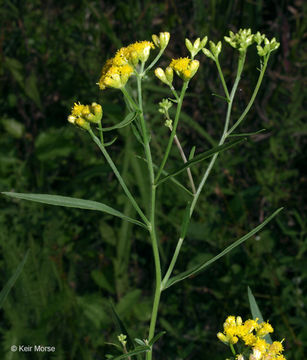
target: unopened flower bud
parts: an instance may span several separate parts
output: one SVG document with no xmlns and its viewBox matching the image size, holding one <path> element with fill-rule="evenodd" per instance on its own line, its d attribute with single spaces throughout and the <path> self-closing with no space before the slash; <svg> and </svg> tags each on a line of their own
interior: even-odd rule
<svg viewBox="0 0 307 360">
<path fill-rule="evenodd" d="M 164 49 L 165 49 L 169 42 L 170 38 L 170 33 L 168 32 L 160 32 L 159 34 L 159 38 L 157 35 L 152 35 L 152 39 L 155 45 L 163 50 Z"/>
<path fill-rule="evenodd" d="M 208 38 L 206 35 L 201 41 L 199 47 L 199 48 L 203 49 L 207 42 Z"/>
<path fill-rule="evenodd" d="M 188 50 L 191 52 L 193 51 L 193 46 L 190 40 L 186 38 L 185 40 L 185 44 Z"/>
<path fill-rule="evenodd" d="M 71 115 L 68 116 L 68 121 L 73 124 L 75 124 L 76 118 L 75 116 Z"/>
<path fill-rule="evenodd" d="M 164 124 L 164 125 L 170 129 L 172 132 L 173 127 L 172 126 L 172 120 L 171 119 L 167 119 Z"/>
<path fill-rule="evenodd" d="M 214 57 L 214 58 L 218 58 L 219 55 L 221 51 L 222 45 L 221 41 L 219 41 L 215 46 L 214 42 L 210 41 L 209 44 L 211 52 Z"/>
<path fill-rule="evenodd" d="M 217 335 L 218 339 L 223 342 L 223 343 L 227 345 L 229 344 L 229 340 L 223 333 L 219 332 Z"/>
<path fill-rule="evenodd" d="M 75 120 L 75 124 L 82 128 L 86 130 L 90 130 L 90 123 L 85 120 L 84 118 L 80 117 Z"/>
<path fill-rule="evenodd" d="M 195 49 L 199 49 L 198 48 L 200 44 L 200 38 L 197 38 L 194 42 L 193 46 Z"/>
<path fill-rule="evenodd" d="M 156 77 L 164 83 L 168 85 L 169 84 L 164 71 L 162 68 L 157 68 L 156 67 L 155 72 Z"/>
<path fill-rule="evenodd" d="M 201 41 L 200 38 L 197 38 L 192 45 L 191 41 L 189 39 L 185 39 L 185 43 L 187 48 L 191 54 L 192 59 L 193 58 L 197 55 L 199 51 L 203 49 L 207 41 L 207 37 L 204 37 Z"/>
<path fill-rule="evenodd" d="M 173 70 L 169 65 L 165 70 L 165 75 L 167 80 L 169 84 L 172 84 L 173 80 Z"/>
<path fill-rule="evenodd" d="M 205 55 L 211 59 L 215 61 L 215 57 L 213 55 L 208 49 L 204 48 L 202 50 Z"/>
</svg>

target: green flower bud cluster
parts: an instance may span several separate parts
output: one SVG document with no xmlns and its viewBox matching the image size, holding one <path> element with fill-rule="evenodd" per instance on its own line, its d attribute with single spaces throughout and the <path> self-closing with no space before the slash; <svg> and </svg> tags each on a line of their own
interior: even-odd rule
<svg viewBox="0 0 307 360">
<path fill-rule="evenodd" d="M 229 37 L 225 36 L 224 38 L 226 42 L 227 42 L 233 47 L 237 49 L 241 52 L 245 52 L 247 48 L 248 47 L 252 44 L 254 40 L 254 36 L 251 32 L 251 31 L 250 27 L 249 29 L 240 29 L 238 33 L 234 34 L 231 30 L 229 33 Z"/>
<path fill-rule="evenodd" d="M 163 99 L 159 104 L 159 112 L 163 114 L 164 114 L 165 118 L 166 118 L 165 122 L 165 126 L 172 130 L 172 120 L 171 120 L 168 112 L 170 108 L 171 108 L 173 104 L 170 100 L 166 99 Z"/>
<path fill-rule="evenodd" d="M 185 39 L 185 44 L 191 55 L 192 60 L 198 53 L 198 52 L 204 48 L 207 42 L 208 38 L 206 35 L 201 41 L 200 38 L 197 38 L 192 45 L 191 41 L 189 39 Z"/>
<path fill-rule="evenodd" d="M 167 99 L 163 99 L 160 103 L 159 101 L 159 112 L 164 113 L 162 114 L 168 113 L 168 110 L 172 107 L 173 103 L 171 101 Z"/>
<path fill-rule="evenodd" d="M 126 338 L 127 340 L 127 336 L 123 334 L 120 334 L 118 337 L 119 342 L 121 343 L 124 348 L 126 344 L 127 343 Z"/>
<path fill-rule="evenodd" d="M 267 55 L 278 48 L 280 45 L 280 43 L 276 41 L 276 40 L 275 36 L 270 42 L 267 38 L 264 38 L 264 46 L 260 46 L 261 42 L 257 44 L 257 51 L 259 56 L 263 57 Z"/>
<path fill-rule="evenodd" d="M 209 44 L 210 50 L 203 48 L 202 50 L 205 55 L 210 58 L 214 61 L 217 59 L 221 51 L 222 47 L 222 44 L 220 40 L 217 44 L 213 43 L 215 42 L 209 41 Z"/>
</svg>

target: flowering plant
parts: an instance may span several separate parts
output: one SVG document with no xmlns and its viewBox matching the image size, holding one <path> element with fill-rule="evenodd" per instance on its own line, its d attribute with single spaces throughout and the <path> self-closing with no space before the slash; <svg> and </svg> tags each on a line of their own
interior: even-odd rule
<svg viewBox="0 0 307 360">
<path fill-rule="evenodd" d="M 138 219 L 132 218 L 105 204 L 90 200 L 43 194 L 3 193 L 12 197 L 54 205 L 101 211 L 123 219 L 143 228 L 149 236 L 152 247 L 155 267 L 155 287 L 151 318 L 147 335 L 145 340 L 135 339 L 135 345 L 127 342 L 127 334 L 122 334 L 118 337 L 123 354 L 112 359 L 130 358 L 144 353 L 147 360 L 151 360 L 153 356 L 153 345 L 164 333 L 155 334 L 161 293 L 175 284 L 198 273 L 258 232 L 279 213 L 279 209 L 269 216 L 260 224 L 208 261 L 204 261 L 177 275 L 172 275 L 183 243 L 186 237 L 188 227 L 198 201 L 213 167 L 220 153 L 241 143 L 249 136 L 256 133 L 243 134 L 234 132 L 245 118 L 254 102 L 262 81 L 271 53 L 278 48 L 279 44 L 275 39 L 268 40 L 265 35 L 259 33 L 253 34 L 250 29 L 241 30 L 237 33 L 231 32 L 224 40 L 238 51 L 238 62 L 235 80 L 231 89 L 228 89 L 219 60 L 223 42 L 215 43 L 209 40 L 209 47 L 205 48 L 208 38 L 196 39 L 193 43 L 187 38 L 185 43 L 190 56 L 172 59 L 169 65 L 164 69 L 157 67 L 154 71 L 155 76 L 169 88 L 172 98 L 161 99 L 158 110 L 163 116 L 170 135 L 166 142 L 162 159 L 153 160 L 151 141 L 152 130 L 143 108 L 142 83 L 163 54 L 170 40 L 170 34 L 166 31 L 152 37 L 152 41 L 140 41 L 118 50 L 114 56 L 106 62 L 102 69 L 98 85 L 103 92 L 108 88 L 120 89 L 125 99 L 129 112 L 125 119 L 110 127 L 103 126 L 103 107 L 95 102 L 89 105 L 75 103 L 68 118 L 69 122 L 87 131 L 112 169 L 127 198 L 138 214 Z M 225 101 L 226 113 L 223 132 L 217 146 L 199 154 L 195 154 L 195 147 L 191 148 L 190 155 L 187 157 L 181 145 L 177 130 L 183 103 L 190 81 L 199 72 L 200 62 L 194 58 L 201 53 L 215 62 L 225 95 L 220 97 Z M 148 188 L 150 195 L 150 203 L 147 211 L 140 206 L 121 175 L 107 148 L 113 141 L 105 143 L 104 132 L 121 128 L 126 126 L 132 126 L 135 137 L 142 145 L 144 152 L 141 156 L 147 164 L 149 181 Z M 163 274 L 160 260 L 159 239 L 156 229 L 156 195 L 160 185 L 170 180 L 189 196 L 176 246 L 166 272 Z M 240 340 L 252 349 L 250 360 L 284 359 L 281 354 L 282 346 L 268 345 L 261 338 L 272 330 L 268 323 L 258 324 L 257 320 L 247 320 L 244 324 L 240 318 L 229 317 L 224 325 L 224 333 L 219 333 L 218 338 L 232 347 Z M 260 60 L 259 77 L 247 106 L 238 119 L 231 119 L 232 107 L 244 66 L 248 48 L 255 43 Z M 173 143 L 178 147 L 182 160 L 182 165 L 172 170 L 165 170 Z M 211 160 L 196 185 L 192 169 L 197 164 L 202 163 L 207 159 Z M 137 88 L 134 94 L 126 84 L 132 76 L 136 77 Z M 187 172 L 188 186 L 178 181 L 176 175 Z M 174 85 L 174 74 L 182 80 L 182 86 L 179 91 Z M 169 110 L 172 106 L 176 107 L 174 120 L 170 115 Z M 150 55 L 157 47 L 159 51 L 150 62 Z M 236 357 L 242 359 L 247 355 L 241 354 Z"/>
</svg>

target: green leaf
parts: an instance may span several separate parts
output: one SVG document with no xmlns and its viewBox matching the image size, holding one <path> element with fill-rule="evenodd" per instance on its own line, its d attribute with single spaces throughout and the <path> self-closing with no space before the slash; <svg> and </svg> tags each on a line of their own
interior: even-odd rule
<svg viewBox="0 0 307 360">
<path fill-rule="evenodd" d="M 183 185 L 177 180 L 175 178 L 171 177 L 170 180 L 171 181 L 184 191 L 186 193 L 190 196 L 194 196 L 192 192 Z M 147 164 L 147 160 L 145 158 L 138 156 L 136 157 L 146 162 Z M 163 170 L 162 173 L 164 175 L 169 175 L 169 173 L 167 171 Z M 157 165 L 153 163 L 153 165 L 154 169 L 158 169 L 158 167 Z"/>
<path fill-rule="evenodd" d="M 27 260 L 29 250 L 28 250 L 25 255 L 22 261 L 18 266 L 15 272 L 6 284 L 0 293 L 0 309 L 1 309 L 4 302 L 11 289 L 20 275 Z"/>
<path fill-rule="evenodd" d="M 162 337 L 165 333 L 166 335 L 166 331 L 163 331 L 159 333 L 151 339 L 148 343 L 149 346 L 151 346 L 156 342 L 158 341 L 160 337 Z"/>
<path fill-rule="evenodd" d="M 137 117 L 139 113 L 135 111 L 136 112 L 131 112 L 126 116 L 124 120 L 115 125 L 110 127 L 102 128 L 103 131 L 111 131 L 117 129 L 122 128 L 128 125 L 133 121 L 134 121 L 136 117 Z"/>
<path fill-rule="evenodd" d="M 103 144 L 105 147 L 112 145 L 117 139 L 117 136 L 115 136 L 113 140 L 112 138 L 112 140 L 108 142 Z"/>
<path fill-rule="evenodd" d="M 260 323 L 264 322 L 263 317 L 257 303 L 255 298 L 249 286 L 248 287 L 248 297 L 251 311 L 253 319 L 256 320 L 257 317 Z M 272 340 L 269 334 L 268 334 L 264 337 L 266 341 L 267 342 L 271 344 L 272 344 Z"/>
<path fill-rule="evenodd" d="M 161 184 L 169 178 L 177 175 L 185 170 L 185 169 L 190 167 L 212 156 L 217 153 L 224 151 L 240 143 L 247 139 L 239 139 L 237 140 L 233 140 L 229 142 L 226 144 L 220 145 L 202 153 L 194 157 L 190 160 L 185 163 L 176 170 L 161 178 L 160 179 L 157 183 L 157 185 Z"/>
<path fill-rule="evenodd" d="M 40 93 L 38 90 L 37 83 L 37 79 L 36 75 L 32 73 L 26 80 L 25 85 L 25 92 L 28 97 L 41 109 L 42 109 L 41 101 L 40 97 Z"/>
<path fill-rule="evenodd" d="M 119 217 L 125 220 L 146 228 L 146 225 L 139 221 L 131 218 L 116 210 L 102 203 L 90 200 L 86 200 L 70 197 L 61 196 L 57 195 L 41 194 L 30 194 L 22 193 L 6 192 L 2 192 L 2 194 L 15 198 L 32 201 L 40 203 L 58 206 L 77 208 L 89 210 L 94 210 L 104 212 L 109 214 L 115 216 Z"/>
<path fill-rule="evenodd" d="M 267 130 L 265 129 L 261 129 L 255 132 L 245 133 L 232 134 L 228 136 L 230 137 L 241 137 L 252 136 L 263 132 Z"/>
<path fill-rule="evenodd" d="M 127 347 L 128 351 L 130 349 L 136 348 L 129 333 L 120 317 L 119 316 L 112 302 L 110 302 L 113 318 L 116 328 L 117 332 L 121 334 L 123 334 L 127 336 Z"/>
<path fill-rule="evenodd" d="M 131 356 L 132 356 L 149 351 L 152 349 L 148 346 L 140 346 L 138 347 L 137 347 L 133 350 L 125 354 L 121 355 L 117 357 L 109 358 L 112 360 L 118 360 L 127 358 Z"/>
<path fill-rule="evenodd" d="M 193 159 L 193 158 L 195 154 L 196 147 L 194 145 L 191 150 L 188 158 L 189 160 Z"/>
<path fill-rule="evenodd" d="M 252 230 L 248 233 L 233 243 L 225 249 L 220 253 L 208 261 L 199 264 L 169 279 L 164 288 L 165 289 L 193 275 L 197 274 L 202 271 L 207 267 L 225 255 L 236 247 L 242 243 L 247 240 L 259 231 L 279 213 L 283 208 L 279 208 L 270 216 L 259 225 Z"/>
<path fill-rule="evenodd" d="M 2 123 L 5 129 L 9 134 L 15 138 L 20 139 L 24 135 L 25 131 L 25 126 L 21 123 L 12 118 L 6 118 L 2 120 Z"/>
<path fill-rule="evenodd" d="M 146 346 L 146 344 L 143 340 L 136 338 L 134 340 L 138 345 L 142 346 Z"/>
</svg>

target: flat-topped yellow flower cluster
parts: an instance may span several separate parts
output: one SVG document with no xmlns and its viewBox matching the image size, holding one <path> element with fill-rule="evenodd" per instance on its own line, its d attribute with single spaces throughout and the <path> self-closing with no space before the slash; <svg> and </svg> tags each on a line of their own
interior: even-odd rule
<svg viewBox="0 0 307 360">
<path fill-rule="evenodd" d="M 251 348 L 252 352 L 247 359 L 241 354 L 237 356 L 237 360 L 285 360 L 285 357 L 281 354 L 283 351 L 283 347 L 282 342 L 275 341 L 271 344 L 266 341 L 264 337 L 268 334 L 273 332 L 273 327 L 267 322 L 260 323 L 256 320 L 249 319 L 243 322 L 241 317 L 229 316 L 223 325 L 224 329 L 223 333 L 219 332 L 217 336 L 223 343 L 232 345 L 237 343 L 240 339 L 246 346 Z"/>
<path fill-rule="evenodd" d="M 129 78 L 134 72 L 134 68 L 138 63 L 139 61 L 144 62 L 147 60 L 150 54 L 150 50 L 154 48 L 154 43 L 147 41 L 141 41 L 129 45 L 118 50 L 113 58 L 109 59 L 103 67 L 100 79 L 98 84 L 101 90 L 103 90 L 107 87 L 120 88 L 124 87 Z"/>
<path fill-rule="evenodd" d="M 73 124 L 78 126 L 86 130 L 90 130 L 90 123 L 93 123 L 98 124 L 101 120 L 103 113 L 101 105 L 98 104 L 94 102 L 90 105 L 84 105 L 79 103 L 75 103 L 72 109 L 71 113 L 68 117 L 68 121 Z"/>
</svg>

